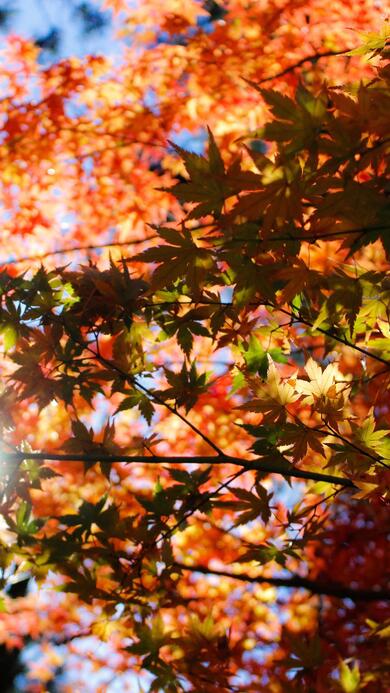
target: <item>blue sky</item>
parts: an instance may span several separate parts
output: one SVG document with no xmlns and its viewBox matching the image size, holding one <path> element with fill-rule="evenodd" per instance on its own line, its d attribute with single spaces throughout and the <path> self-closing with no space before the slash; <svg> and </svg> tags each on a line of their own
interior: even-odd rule
<svg viewBox="0 0 390 693">
<path fill-rule="evenodd" d="M 80 24 L 75 17 L 74 8 L 77 3 L 70 0 L 12 0 L 4 6 L 14 8 L 15 12 L 11 19 L 8 30 L 29 38 L 36 38 L 45 35 L 52 28 L 57 28 L 61 30 L 61 43 L 56 57 L 64 57 L 71 54 L 81 56 L 90 53 L 97 53 L 114 54 L 118 52 L 118 45 L 113 38 L 113 28 L 111 23 L 104 29 L 87 35 L 82 33 Z M 101 3 L 93 3 L 98 9 Z"/>
</svg>

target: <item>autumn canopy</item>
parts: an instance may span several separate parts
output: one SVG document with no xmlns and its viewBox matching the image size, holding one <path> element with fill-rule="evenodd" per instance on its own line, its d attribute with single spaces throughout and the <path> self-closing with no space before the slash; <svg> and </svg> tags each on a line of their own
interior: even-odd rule
<svg viewBox="0 0 390 693">
<path fill-rule="evenodd" d="M 389 124 L 390 100 L 389 29 L 381 1 L 223 0 L 106 0 L 95 5 L 109 12 L 117 32 L 115 57 L 96 55 L 41 63 L 39 46 L 11 33 L 1 52 L 0 295 L 0 501 L 0 658 L 25 656 L 22 691 L 136 691 L 214 693 L 376 693 L 390 690 L 386 649 L 390 620 L 386 543 L 389 529 L 390 407 L 390 287 Z"/>
</svg>

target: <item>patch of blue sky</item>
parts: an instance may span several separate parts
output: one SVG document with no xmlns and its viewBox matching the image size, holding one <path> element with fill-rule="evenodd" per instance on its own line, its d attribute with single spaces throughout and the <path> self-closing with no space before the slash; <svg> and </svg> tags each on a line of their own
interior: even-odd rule
<svg viewBox="0 0 390 693">
<path fill-rule="evenodd" d="M 79 118 L 88 114 L 89 110 L 87 105 L 74 100 L 69 100 L 65 102 L 64 107 L 66 115 L 71 118 Z M 101 124 L 101 121 L 96 120 L 95 125 L 97 126 Z"/>
<path fill-rule="evenodd" d="M 82 57 L 88 54 L 98 54 L 109 55 L 116 59 L 121 55 L 122 47 L 127 41 L 120 42 L 116 40 L 115 35 L 118 25 L 121 21 L 121 14 L 115 21 L 109 9 L 103 12 L 106 22 L 96 30 L 89 32 L 83 32 L 82 22 L 77 20 L 74 4 L 68 0 L 14 0 L 11 5 L 14 12 L 11 18 L 12 32 L 28 38 L 38 39 L 48 35 L 51 30 L 60 29 L 60 37 L 56 52 L 42 51 L 40 59 L 42 63 L 50 63 L 58 59 L 65 58 L 71 55 Z M 157 39 L 158 43 L 184 43 L 200 30 L 205 33 L 211 33 L 215 28 L 215 21 L 209 16 L 199 15 L 196 27 L 192 27 L 184 34 L 175 36 L 162 31 Z M 102 4 L 95 0 L 93 4 L 100 13 L 102 10 Z M 134 2 L 134 7 L 139 3 Z"/>
<path fill-rule="evenodd" d="M 147 88 L 144 94 L 143 99 L 144 106 L 154 113 L 155 115 L 159 115 L 160 111 L 158 102 L 158 98 L 156 92 L 153 88 Z"/>
<path fill-rule="evenodd" d="M 199 128 L 195 133 L 185 128 L 184 128 L 178 132 L 172 132 L 170 138 L 173 143 L 196 154 L 200 155 L 204 153 L 207 140 L 207 132 L 205 128 Z"/>
<path fill-rule="evenodd" d="M 59 231 L 62 236 L 66 235 L 71 227 L 72 226 L 77 223 L 78 219 L 76 213 L 71 211 L 66 211 L 60 216 L 59 221 Z"/>
<path fill-rule="evenodd" d="M 35 39 L 44 36 L 53 28 L 59 28 L 61 32 L 61 38 L 55 55 L 43 50 L 41 54 L 41 61 L 50 63 L 59 58 L 65 58 L 71 55 L 82 57 L 88 54 L 102 54 L 116 56 L 120 55 L 121 49 L 120 42 L 115 40 L 115 28 L 112 21 L 108 21 L 106 25 L 99 30 L 89 33 L 83 33 L 81 23 L 76 21 L 73 4 L 67 0 L 14 0 L 13 7 L 15 11 L 12 17 L 12 32 L 30 39 Z"/>
<path fill-rule="evenodd" d="M 234 287 L 229 286 L 225 287 L 221 290 L 221 302 L 224 303 L 228 303 L 232 302 L 233 299 Z"/>
<path fill-rule="evenodd" d="M 225 348 L 218 349 L 212 356 L 210 360 L 210 364 L 213 368 L 213 377 L 223 375 L 231 366 L 233 362 L 231 350 L 227 347 L 223 347 Z"/>
</svg>

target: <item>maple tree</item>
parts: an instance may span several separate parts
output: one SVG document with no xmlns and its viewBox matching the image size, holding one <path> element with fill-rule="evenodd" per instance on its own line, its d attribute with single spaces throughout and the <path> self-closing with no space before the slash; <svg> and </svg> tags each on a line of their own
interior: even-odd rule
<svg viewBox="0 0 390 693">
<path fill-rule="evenodd" d="M 388 118 L 390 103 L 389 33 L 381 3 L 363 0 L 357 4 L 293 1 L 252 3 L 142 0 L 136 7 L 124 0 L 106 0 L 103 7 L 117 13 L 124 45 L 120 65 L 103 56 L 65 59 L 43 68 L 35 45 L 16 36 L 9 37 L 1 66 L 5 94 L 0 104 L 4 135 L 0 144 L 2 217 L 0 409 L 1 436 L 1 640 L 5 648 L 19 650 L 30 640 L 40 644 L 37 658 L 27 663 L 27 691 L 44 691 L 64 665 L 70 677 L 60 688 L 87 690 L 94 671 L 93 690 L 109 690 L 107 674 L 129 691 L 139 684 L 151 691 L 345 691 L 388 691 L 386 648 L 390 621 L 388 575 L 385 564 L 390 453 L 388 388 L 390 384 Z M 182 130 L 207 141 L 205 154 L 197 154 L 182 146 Z M 36 587 L 18 596 L 11 589 L 27 578 Z"/>
</svg>

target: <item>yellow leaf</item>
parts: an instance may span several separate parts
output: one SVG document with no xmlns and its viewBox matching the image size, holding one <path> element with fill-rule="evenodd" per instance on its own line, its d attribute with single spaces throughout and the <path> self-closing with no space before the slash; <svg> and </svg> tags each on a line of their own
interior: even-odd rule
<svg viewBox="0 0 390 693">
<path fill-rule="evenodd" d="M 255 398 L 251 401 L 246 403 L 238 408 L 252 411 L 265 413 L 264 419 L 271 420 L 277 420 L 285 414 L 285 409 L 287 405 L 296 401 L 300 397 L 295 391 L 294 385 L 295 381 L 292 377 L 288 381 L 283 381 L 271 358 L 268 354 L 269 365 L 267 381 L 263 383 L 259 381 L 258 385 L 255 389 Z"/>
<path fill-rule="evenodd" d="M 336 363 L 329 364 L 324 370 L 310 357 L 305 366 L 309 381 L 297 379 L 296 384 L 297 391 L 305 396 L 301 403 L 305 404 L 314 405 L 317 411 L 323 415 L 327 420 L 337 427 L 337 422 L 345 418 L 344 409 L 346 402 L 349 385 L 347 381 L 350 380 L 350 376 L 342 374 L 339 370 Z"/>
<path fill-rule="evenodd" d="M 361 499 L 366 497 L 378 489 L 377 485 L 369 482 L 365 482 L 359 481 L 354 480 L 354 484 L 361 490 L 353 496 L 353 497 L 357 499 Z"/>
<path fill-rule="evenodd" d="M 97 621 L 92 625 L 91 632 L 102 641 L 106 642 L 110 639 L 111 635 L 119 629 L 119 623 L 105 619 L 103 620 Z"/>
<path fill-rule="evenodd" d="M 360 687 L 360 676 L 359 669 L 357 664 L 354 665 L 353 668 L 349 668 L 348 663 L 343 660 L 340 664 L 340 683 L 342 690 L 346 693 L 354 693 L 358 691 Z"/>
</svg>

